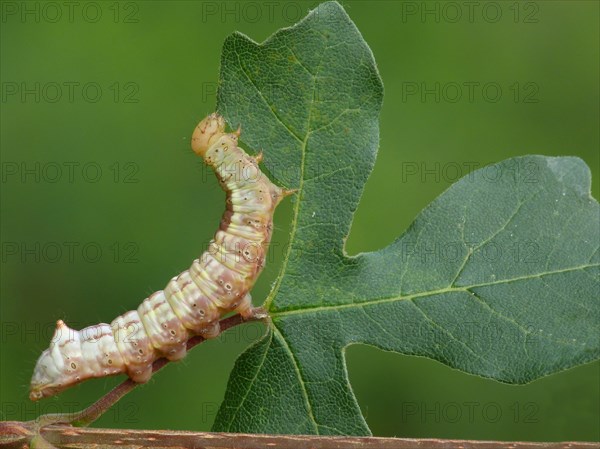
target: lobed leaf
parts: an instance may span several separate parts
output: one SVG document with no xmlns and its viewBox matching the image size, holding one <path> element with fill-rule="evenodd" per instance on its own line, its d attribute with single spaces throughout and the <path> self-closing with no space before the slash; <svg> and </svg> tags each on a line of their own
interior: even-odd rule
<svg viewBox="0 0 600 449">
<path fill-rule="evenodd" d="M 379 138 L 378 121 L 384 91 L 371 51 L 339 3 L 323 3 L 296 26 L 279 31 L 261 45 L 238 33 L 225 40 L 217 108 L 233 126 L 242 123 L 244 144 L 255 151 L 265 147 L 265 164 L 272 177 L 283 186 L 299 189 L 294 201 L 290 243 L 279 275 L 264 305 L 272 319 L 266 335 L 238 359 L 214 426 L 214 431 L 273 433 L 365 435 L 370 433 L 348 382 L 343 350 L 352 343 L 363 343 L 399 353 L 429 357 L 462 371 L 510 383 L 522 383 L 599 358 L 600 304 L 599 272 L 600 208 L 590 194 L 590 172 L 579 158 L 522 157 L 503 161 L 462 178 L 426 208 L 400 238 L 383 250 L 349 257 L 343 249 L 359 199 L 375 160 Z"/>
</svg>

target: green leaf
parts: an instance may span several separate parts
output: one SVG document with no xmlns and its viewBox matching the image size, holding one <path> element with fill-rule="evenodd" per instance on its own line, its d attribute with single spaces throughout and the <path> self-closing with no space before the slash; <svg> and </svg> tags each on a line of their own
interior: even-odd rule
<svg viewBox="0 0 600 449">
<path fill-rule="evenodd" d="M 458 181 L 424 210 L 405 234 L 384 250 L 351 257 L 344 253 L 344 244 L 365 183 L 374 163 L 378 142 L 378 119 L 383 89 L 371 51 L 340 5 L 334 2 L 321 5 L 296 26 L 279 31 L 260 46 L 241 34 L 234 34 L 224 44 L 218 107 L 232 125 L 243 124 L 243 141 L 250 150 L 265 149 L 265 165 L 279 184 L 300 190 L 295 197 L 290 246 L 279 275 L 265 303 L 272 320 L 265 336 L 238 359 L 213 429 L 217 431 L 311 434 L 370 434 L 348 382 L 343 350 L 352 343 L 363 343 L 399 353 L 429 357 L 463 371 L 509 383 L 522 383 L 599 358 L 599 273 L 600 209 L 590 195 L 590 172 L 581 159 L 532 156 L 511 159 L 477 171 Z M 385 207 L 402 207 L 400 202 Z"/>
</svg>

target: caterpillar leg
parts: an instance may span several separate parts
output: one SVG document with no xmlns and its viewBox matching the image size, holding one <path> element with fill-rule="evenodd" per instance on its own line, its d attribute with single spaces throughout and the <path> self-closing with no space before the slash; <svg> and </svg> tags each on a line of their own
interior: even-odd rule
<svg viewBox="0 0 600 449">
<path fill-rule="evenodd" d="M 217 320 L 217 322 L 210 326 L 205 329 L 202 330 L 201 335 L 202 337 L 206 339 L 210 339 L 215 338 L 220 335 L 221 331 L 219 322 Z"/>
<path fill-rule="evenodd" d="M 145 383 L 149 381 L 152 375 L 152 364 L 145 367 L 137 367 L 132 369 L 128 369 L 127 372 L 128 376 L 136 383 Z"/>
<path fill-rule="evenodd" d="M 244 319 L 248 319 L 253 317 L 253 311 L 251 294 L 247 293 L 236 308 L 233 310 L 241 315 Z"/>
<path fill-rule="evenodd" d="M 164 355 L 167 358 L 171 361 L 176 361 L 180 360 L 185 357 L 187 353 L 186 344 L 184 343 L 179 347 L 170 349 L 168 353 Z"/>
<path fill-rule="evenodd" d="M 241 302 L 234 310 L 242 316 L 244 320 L 258 319 L 262 319 L 267 317 L 268 315 L 265 310 L 259 307 L 256 308 L 252 306 L 252 301 L 251 296 L 248 292 Z"/>
</svg>

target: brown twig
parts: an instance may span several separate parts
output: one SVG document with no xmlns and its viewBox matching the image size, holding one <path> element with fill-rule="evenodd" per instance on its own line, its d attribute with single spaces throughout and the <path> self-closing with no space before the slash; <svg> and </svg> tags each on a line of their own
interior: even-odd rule
<svg viewBox="0 0 600 449">
<path fill-rule="evenodd" d="M 600 449 L 600 443 L 592 442 L 517 442 L 465 440 L 422 439 L 362 437 L 337 437 L 298 435 L 274 435 L 218 433 L 171 431 L 162 430 L 156 431 L 136 430 L 80 428 L 58 425 L 52 425 L 41 429 L 41 434 L 46 441 L 60 449 L 74 448 L 83 449 L 122 449 L 126 447 L 147 448 L 182 449 L 222 448 L 251 449 L 266 448 L 275 449 L 296 449 L 300 448 L 323 449 L 480 449 Z M 23 448 L 27 442 L 18 425 L 24 423 L 6 422 L 0 424 L 0 446 L 10 448 Z M 12 434 L 13 439 L 9 440 L 8 432 Z"/>
</svg>

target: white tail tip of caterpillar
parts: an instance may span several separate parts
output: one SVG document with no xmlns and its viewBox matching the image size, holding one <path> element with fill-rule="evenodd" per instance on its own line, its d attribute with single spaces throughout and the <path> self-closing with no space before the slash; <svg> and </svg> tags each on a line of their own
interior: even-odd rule
<svg viewBox="0 0 600 449">
<path fill-rule="evenodd" d="M 213 113 L 204 119 L 197 125 L 192 134 L 191 145 L 193 151 L 197 154 L 203 157 L 210 145 L 224 133 L 225 127 L 225 121 L 223 117 L 216 113 Z"/>
<path fill-rule="evenodd" d="M 30 393 L 29 397 L 31 401 L 37 401 L 45 397 L 57 394 L 61 389 L 58 385 L 54 385 L 54 379 L 57 377 L 54 369 L 55 365 L 53 361 L 49 349 L 46 349 L 39 358 L 36 365 L 30 387 Z"/>
<path fill-rule="evenodd" d="M 49 347 L 41 355 L 36 364 L 30 386 L 30 399 L 34 401 L 57 394 L 69 387 L 89 378 L 112 375 L 125 372 L 125 367 L 115 345 L 110 325 L 103 323 L 88 327 L 79 331 L 69 328 L 63 321 L 59 320 Z"/>
<path fill-rule="evenodd" d="M 78 336 L 77 332 L 67 326 L 62 320 L 58 320 L 56 326 L 49 348 L 43 351 L 36 364 L 30 386 L 30 400 L 36 401 L 49 396 L 53 396 L 66 388 L 71 384 L 76 382 L 74 377 L 71 382 L 59 382 L 59 379 L 64 379 L 64 367 L 65 361 L 63 357 L 63 346 L 73 344 Z"/>
</svg>

